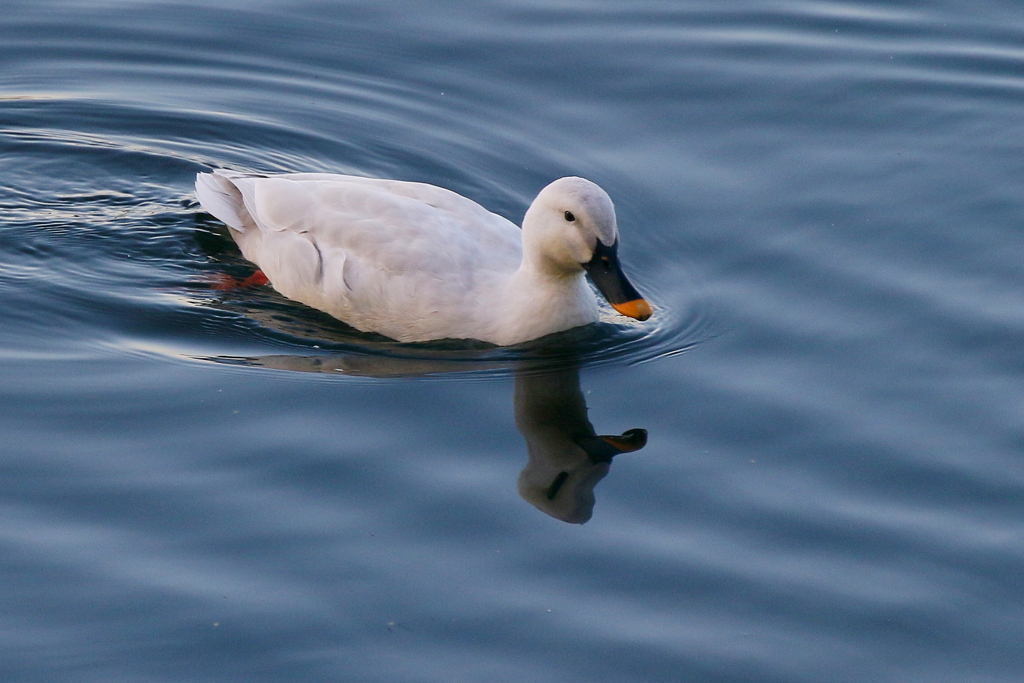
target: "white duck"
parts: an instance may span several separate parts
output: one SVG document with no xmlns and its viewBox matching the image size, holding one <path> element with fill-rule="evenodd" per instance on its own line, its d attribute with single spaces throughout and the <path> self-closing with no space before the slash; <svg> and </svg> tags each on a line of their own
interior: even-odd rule
<svg viewBox="0 0 1024 683">
<path fill-rule="evenodd" d="M 573 176 L 556 180 L 541 191 L 524 216 L 522 229 L 454 192 L 427 184 L 329 174 L 248 175 L 219 169 L 196 175 L 196 194 L 204 209 L 228 225 L 244 256 L 259 266 L 276 290 L 287 297 L 323 311 L 363 331 L 372 331 L 403 342 L 443 339 L 475 339 L 499 345 L 515 344 L 599 320 L 597 300 L 585 280 L 585 272 L 618 312 L 645 321 L 653 311 L 621 272 L 617 257 L 618 232 L 613 204 L 607 194 L 593 182 Z"/>
</svg>

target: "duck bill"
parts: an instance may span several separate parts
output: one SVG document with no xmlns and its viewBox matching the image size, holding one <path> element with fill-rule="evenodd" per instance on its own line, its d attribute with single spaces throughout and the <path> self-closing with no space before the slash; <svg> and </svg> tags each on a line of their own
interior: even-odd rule
<svg viewBox="0 0 1024 683">
<path fill-rule="evenodd" d="M 582 265 L 596 287 L 618 313 L 641 321 L 649 319 L 653 311 L 651 306 L 639 293 L 628 280 L 621 268 L 617 255 L 618 241 L 609 246 L 598 240 L 592 260 Z"/>
<path fill-rule="evenodd" d="M 608 435 L 597 437 L 616 448 L 620 453 L 633 452 L 640 450 L 646 446 L 648 432 L 644 429 L 629 429 L 620 436 Z"/>
<path fill-rule="evenodd" d="M 576 443 L 585 451 L 593 463 L 610 463 L 614 457 L 623 453 L 635 452 L 644 448 L 647 442 L 647 431 L 643 429 L 631 429 L 619 436 L 610 435 L 588 436 L 575 439 Z"/>
</svg>

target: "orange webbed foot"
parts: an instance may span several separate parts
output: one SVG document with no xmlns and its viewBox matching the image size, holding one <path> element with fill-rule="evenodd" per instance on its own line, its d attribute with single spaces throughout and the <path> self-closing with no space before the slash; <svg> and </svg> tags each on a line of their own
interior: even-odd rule
<svg viewBox="0 0 1024 683">
<path fill-rule="evenodd" d="M 240 280 L 225 273 L 216 273 L 210 278 L 212 289 L 225 291 L 264 285 L 270 281 L 261 270 L 256 270 L 252 275 Z"/>
</svg>

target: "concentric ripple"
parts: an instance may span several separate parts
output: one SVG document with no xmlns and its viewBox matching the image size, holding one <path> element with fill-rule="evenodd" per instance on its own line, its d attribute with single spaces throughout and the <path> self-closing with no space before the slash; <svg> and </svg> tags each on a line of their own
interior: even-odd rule
<svg viewBox="0 0 1024 683">
<path fill-rule="evenodd" d="M 710 316 L 696 305 L 664 300 L 655 277 L 646 269 L 631 268 L 631 274 L 656 307 L 656 315 L 644 324 L 627 322 L 607 308 L 602 322 L 505 349 L 466 340 L 407 345 L 358 331 L 326 315 L 281 297 L 269 287 L 223 292 L 210 286 L 218 273 L 243 275 L 251 271 L 220 223 L 200 210 L 191 188 L 196 171 L 222 166 L 267 171 L 323 170 L 372 175 L 382 170 L 371 163 L 330 166 L 320 156 L 325 146 L 350 159 L 368 161 L 380 151 L 271 123 L 192 111 L 160 110 L 75 97 L 29 96 L 4 101 L 0 109 L 0 150 L 10 184 L 0 189 L 0 206 L 7 218 L 0 234 L 0 289 L 27 314 L 8 339 L 8 353 L 102 354 L 115 353 L 155 353 L 185 360 L 375 377 L 407 375 L 501 377 L 514 370 L 547 368 L 569 362 L 596 365 L 639 363 L 682 352 L 710 336 Z M 405 173 L 393 159 L 394 174 L 443 185 L 446 176 L 465 176 L 454 187 L 518 223 L 532 192 L 514 178 L 467 179 L 466 166 L 407 150 Z M 625 225 L 635 251 L 643 251 L 643 232 Z M 63 121 L 90 122 L 75 128 L 58 125 Z M 245 146 L 255 139 L 263 146 Z"/>
</svg>

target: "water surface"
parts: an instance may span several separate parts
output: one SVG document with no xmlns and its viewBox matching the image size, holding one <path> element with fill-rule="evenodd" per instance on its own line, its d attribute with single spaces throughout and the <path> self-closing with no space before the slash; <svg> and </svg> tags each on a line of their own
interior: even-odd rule
<svg viewBox="0 0 1024 683">
<path fill-rule="evenodd" d="M 1018 681 L 1023 673 L 1024 313 L 1020 178 L 1024 177 L 1024 14 L 1014 3 L 930 4 L 635 2 L 162 2 L 7 2 L 0 26 L 0 541 L 0 677 L 5 681 L 686 681 L 703 682 Z M 560 175 L 582 175 L 602 185 L 617 204 L 624 266 L 658 313 L 641 326 L 610 316 L 604 323 L 518 350 L 442 344 L 407 347 L 359 333 L 262 288 L 222 292 L 209 283 L 252 270 L 192 195 L 194 173 L 214 167 L 263 172 L 326 171 L 427 182 L 457 191 L 518 223 L 536 191 Z M 645 447 L 607 459 L 591 436 L 647 432 Z"/>
</svg>

